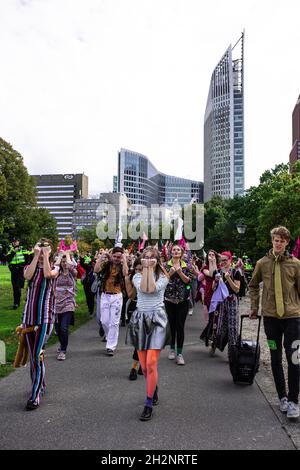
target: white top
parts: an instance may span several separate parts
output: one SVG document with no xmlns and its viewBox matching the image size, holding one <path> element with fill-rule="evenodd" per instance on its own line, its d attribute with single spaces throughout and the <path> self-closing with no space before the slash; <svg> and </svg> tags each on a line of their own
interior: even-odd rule
<svg viewBox="0 0 300 470">
<path fill-rule="evenodd" d="M 164 293 L 169 280 L 164 274 L 161 274 L 156 282 L 156 290 L 151 293 L 145 293 L 141 291 L 140 287 L 142 276 L 142 274 L 138 273 L 134 275 L 132 280 L 137 292 L 137 308 L 143 311 L 155 310 L 157 308 L 164 306 Z"/>
</svg>

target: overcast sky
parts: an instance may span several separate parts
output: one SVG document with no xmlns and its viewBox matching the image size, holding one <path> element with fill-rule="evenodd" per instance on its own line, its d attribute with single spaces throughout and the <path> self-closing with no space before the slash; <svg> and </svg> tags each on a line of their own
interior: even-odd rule
<svg viewBox="0 0 300 470">
<path fill-rule="evenodd" d="M 122 147 L 145 154 L 160 171 L 171 175 L 203 180 L 203 121 L 210 80 L 213 69 L 229 45 L 236 42 L 245 27 L 245 137 L 246 187 L 257 183 L 262 172 L 278 163 L 287 162 L 292 143 L 292 112 L 300 92 L 300 0 L 216 0 L 212 2 L 201 0 L 0 0 L 0 136 L 23 155 L 25 164 L 31 174 L 58 173 L 84 173 L 89 176 L 90 193 L 112 190 L 112 176 L 117 173 L 117 152 Z"/>
</svg>

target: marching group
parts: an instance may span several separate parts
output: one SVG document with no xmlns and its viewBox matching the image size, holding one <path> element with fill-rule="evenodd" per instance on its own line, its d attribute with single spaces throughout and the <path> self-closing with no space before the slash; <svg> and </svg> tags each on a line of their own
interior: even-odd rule
<svg viewBox="0 0 300 470">
<path fill-rule="evenodd" d="M 257 263 L 251 280 L 248 285 L 242 260 L 234 262 L 230 250 L 219 253 L 210 249 L 205 260 L 201 260 L 177 244 L 168 243 L 168 249 L 161 254 L 156 246 L 149 246 L 140 253 L 133 255 L 117 245 L 111 250 L 100 249 L 95 257 L 81 256 L 77 259 L 71 251 L 59 251 L 55 254 L 50 240 L 42 239 L 34 246 L 33 253 L 20 254 L 19 241 L 15 239 L 10 255 L 10 263 L 14 258 L 13 254 L 23 257 L 24 277 L 28 282 L 26 300 L 22 318 L 22 325 L 30 355 L 32 391 L 25 408 L 32 411 L 38 407 L 45 388 L 44 349 L 54 325 L 60 344 L 57 354 L 58 361 L 66 359 L 69 325 L 73 323 L 76 303 L 76 279 L 80 276 L 85 291 L 88 308 L 92 317 L 95 306 L 100 335 L 106 343 L 106 356 L 114 356 L 117 348 L 120 324 L 127 322 L 126 343 L 134 348 L 133 363 L 129 376 L 129 380 L 135 380 L 139 372 L 146 378 L 146 401 L 140 420 L 145 421 L 152 419 L 152 407 L 158 403 L 158 375 L 157 368 L 160 352 L 166 345 L 170 346 L 168 357 L 180 366 L 186 365 L 183 353 L 185 321 L 197 300 L 203 304 L 203 312 L 207 324 L 200 336 L 209 348 L 210 354 L 214 354 L 216 349 L 223 351 L 228 344 L 229 365 L 232 366 L 238 341 L 239 301 L 248 286 L 251 299 L 250 318 L 257 318 L 260 299 L 260 283 L 263 282 L 262 309 L 265 331 L 270 349 L 272 369 L 281 411 L 286 413 L 289 418 L 299 417 L 298 397 L 299 393 L 299 363 L 293 359 L 300 342 L 300 261 L 285 252 L 291 236 L 285 227 L 277 227 L 271 231 L 272 250 Z M 282 342 L 283 338 L 288 364 L 288 391 L 287 393 L 282 363 Z M 20 304 L 20 297 L 16 298 L 14 289 L 14 306 Z"/>
</svg>

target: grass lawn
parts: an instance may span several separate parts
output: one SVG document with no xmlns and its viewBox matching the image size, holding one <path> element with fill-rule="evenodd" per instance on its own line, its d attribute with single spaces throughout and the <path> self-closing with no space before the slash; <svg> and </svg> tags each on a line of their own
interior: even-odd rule
<svg viewBox="0 0 300 470">
<path fill-rule="evenodd" d="M 4 341 L 6 348 L 6 364 L 0 364 L 0 378 L 4 377 L 14 370 L 12 366 L 17 348 L 18 344 L 18 340 L 15 334 L 15 328 L 21 324 L 22 315 L 25 297 L 26 287 L 22 291 L 21 306 L 16 310 L 12 310 L 13 300 L 13 293 L 10 278 L 10 272 L 7 266 L 0 266 L 0 340 Z M 78 292 L 76 300 L 78 306 L 75 313 L 75 326 L 70 328 L 71 333 L 73 331 L 83 324 L 89 319 L 87 306 L 85 301 L 85 297 L 83 287 L 79 279 L 77 282 Z M 57 337 L 53 334 L 48 344 L 53 344 L 58 341 Z"/>
</svg>

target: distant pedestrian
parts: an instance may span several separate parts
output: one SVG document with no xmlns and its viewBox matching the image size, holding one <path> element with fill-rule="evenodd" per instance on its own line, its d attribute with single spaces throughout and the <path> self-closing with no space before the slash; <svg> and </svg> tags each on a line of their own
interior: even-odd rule
<svg viewBox="0 0 300 470">
<path fill-rule="evenodd" d="M 299 354 L 300 332 L 300 261 L 288 253 L 286 250 L 291 238 L 289 230 L 285 227 L 281 226 L 271 229 L 271 236 L 273 248 L 262 258 L 257 262 L 252 278 L 249 284 L 249 291 L 251 299 L 251 309 L 250 318 L 256 318 L 259 310 L 260 296 L 260 283 L 263 282 L 262 300 L 261 307 L 264 323 L 264 327 L 271 355 L 271 363 L 273 376 L 279 400 L 280 412 L 287 413 L 287 418 L 299 418 L 299 383 L 300 375 Z M 284 346 L 288 364 L 288 394 L 286 389 L 286 385 L 282 362 L 282 341 Z"/>
<path fill-rule="evenodd" d="M 85 272 L 81 278 L 81 282 L 83 286 L 87 304 L 88 310 L 89 317 L 93 317 L 95 304 L 95 294 L 90 290 L 94 280 L 94 273 L 95 259 L 87 255 L 81 255 L 79 259 L 79 263 L 81 267 Z"/>
<path fill-rule="evenodd" d="M 19 307 L 21 299 L 21 291 L 24 286 L 24 267 L 30 263 L 33 257 L 32 251 L 27 250 L 23 248 L 20 244 L 19 238 L 13 238 L 12 243 L 6 256 L 6 261 L 7 259 L 9 269 L 11 273 L 11 281 L 13 289 L 13 309 L 17 309 Z"/>
<path fill-rule="evenodd" d="M 134 275 L 133 279 L 133 283 L 137 292 L 137 309 L 132 315 L 128 327 L 126 339 L 126 343 L 132 345 L 137 349 L 139 359 L 146 381 L 146 395 L 145 406 L 140 418 L 143 422 L 152 419 L 152 407 L 158 403 L 158 375 L 157 368 L 160 352 L 169 341 L 168 336 L 168 321 L 164 305 L 164 293 L 168 282 L 168 278 L 159 264 L 159 255 L 157 250 L 152 247 L 148 247 L 143 251 L 141 263 L 143 267 L 143 271 Z"/>
</svg>

